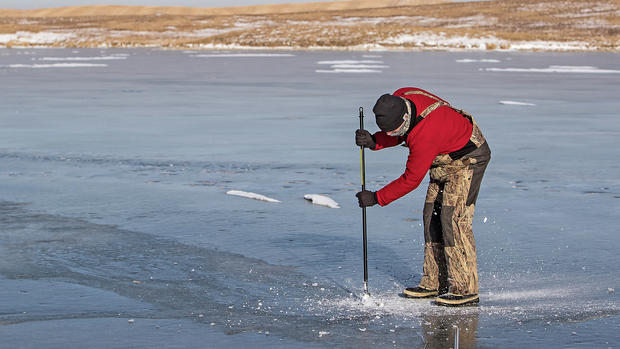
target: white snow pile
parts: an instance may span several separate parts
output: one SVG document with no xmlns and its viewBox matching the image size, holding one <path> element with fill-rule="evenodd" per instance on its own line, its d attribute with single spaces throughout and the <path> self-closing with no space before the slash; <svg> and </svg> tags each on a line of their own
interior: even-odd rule
<svg viewBox="0 0 620 349">
<path fill-rule="evenodd" d="M 330 65 L 331 70 L 325 69 L 318 69 L 314 72 L 321 73 L 381 73 L 383 69 L 390 67 L 382 64 L 385 62 L 378 60 L 337 60 L 335 61 L 318 61 L 317 64 L 320 65 Z"/>
<path fill-rule="evenodd" d="M 325 206 L 331 208 L 340 208 L 339 204 L 337 202 L 330 198 L 324 195 L 314 194 L 307 194 L 305 195 L 304 196 L 304 200 L 305 199 L 312 202 L 312 204 L 320 205 Z"/>
<path fill-rule="evenodd" d="M 600 69 L 596 67 L 592 66 L 569 66 L 555 65 L 551 65 L 546 68 L 486 68 L 485 71 L 498 72 L 524 72 L 547 73 L 583 73 L 606 74 L 613 74 L 620 73 L 620 70 L 604 69 Z"/>
<path fill-rule="evenodd" d="M 499 101 L 500 104 L 507 105 L 512 105 L 529 106 L 535 106 L 536 104 L 524 102 L 514 101 L 502 100 L 504 101 Z"/>
<path fill-rule="evenodd" d="M 263 201 L 275 203 L 280 203 L 281 201 L 259 194 L 255 193 L 236 190 L 228 190 L 226 194 L 230 195 L 237 196 Z"/>
</svg>

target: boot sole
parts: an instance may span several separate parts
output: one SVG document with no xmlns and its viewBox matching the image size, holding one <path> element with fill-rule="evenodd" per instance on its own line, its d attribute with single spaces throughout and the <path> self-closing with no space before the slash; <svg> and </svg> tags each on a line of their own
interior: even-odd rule
<svg viewBox="0 0 620 349">
<path fill-rule="evenodd" d="M 479 296 L 473 296 L 475 297 L 471 297 L 457 300 L 449 300 L 440 298 L 436 298 L 435 300 L 435 304 L 441 306 L 449 306 L 453 307 L 464 306 L 474 306 L 478 305 L 479 301 Z"/>
<path fill-rule="evenodd" d="M 425 293 L 413 292 L 405 290 L 404 292 L 403 290 L 403 295 L 407 298 L 419 299 L 436 297 L 438 295 L 438 291 Z"/>
</svg>

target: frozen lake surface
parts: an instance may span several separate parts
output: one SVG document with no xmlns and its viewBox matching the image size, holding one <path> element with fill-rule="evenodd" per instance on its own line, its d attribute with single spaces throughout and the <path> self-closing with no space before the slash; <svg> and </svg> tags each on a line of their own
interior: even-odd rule
<svg viewBox="0 0 620 349">
<path fill-rule="evenodd" d="M 531 347 L 616 348 L 620 340 L 620 269 L 618 225 L 620 218 L 620 55 L 607 53 L 351 52 L 175 52 L 151 50 L 0 49 L 0 346 L 29 348 L 200 347 L 384 347 L 451 348 L 458 326 L 460 348 L 514 348 Z M 376 130 L 371 110 L 378 96 L 404 86 L 422 87 L 475 115 L 494 153 L 482 185 L 474 225 L 479 261 L 481 303 L 477 308 L 438 308 L 426 300 L 404 299 L 398 293 L 419 281 L 423 257 L 422 211 L 426 184 L 387 207 L 368 208 L 370 303 L 361 303 L 362 283 L 361 213 L 354 195 L 359 189 L 359 148 L 353 143 L 360 105 L 366 109 L 366 127 Z M 407 156 L 405 147 L 366 153 L 368 189 L 376 190 L 401 174 Z M 334 201 L 341 209 L 312 204 L 303 197 L 311 192 Z M 281 202 L 251 200 L 246 193 L 256 193 Z"/>
</svg>

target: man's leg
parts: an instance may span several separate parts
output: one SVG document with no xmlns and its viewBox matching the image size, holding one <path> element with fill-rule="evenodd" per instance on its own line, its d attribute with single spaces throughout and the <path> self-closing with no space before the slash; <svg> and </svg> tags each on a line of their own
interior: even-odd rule
<svg viewBox="0 0 620 349">
<path fill-rule="evenodd" d="M 447 275 L 444 251 L 444 242 L 442 236 L 442 232 L 440 219 L 441 211 L 441 199 L 443 195 L 443 184 L 438 181 L 431 179 L 425 201 L 423 215 L 425 243 L 424 252 L 424 256 L 423 275 L 419 286 L 426 289 L 439 290 L 447 286 Z"/>
<path fill-rule="evenodd" d="M 463 303 L 476 302 L 479 291 L 476 252 L 472 226 L 475 204 L 483 174 L 490 159 L 490 153 L 489 146 L 485 144 L 466 156 L 470 164 L 459 171 L 450 176 L 444 187 L 441 217 L 448 275 L 449 291 L 452 295 L 463 296 L 475 295 L 475 297 L 438 297 L 438 303 L 443 302 L 447 305 L 457 305 Z"/>
<path fill-rule="evenodd" d="M 474 209 L 474 205 L 465 205 L 473 174 L 473 169 L 465 168 L 452 175 L 446 183 L 444 188 L 443 207 L 441 214 L 441 220 L 445 247 L 444 251 L 446 258 L 447 269 L 448 273 L 449 293 L 460 295 L 478 294 L 477 262 L 473 232 L 471 228 Z"/>
</svg>

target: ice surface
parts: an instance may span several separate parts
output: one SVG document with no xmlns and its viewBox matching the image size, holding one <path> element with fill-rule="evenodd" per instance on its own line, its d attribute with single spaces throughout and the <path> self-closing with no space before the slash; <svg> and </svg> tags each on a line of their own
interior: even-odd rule
<svg viewBox="0 0 620 349">
<path fill-rule="evenodd" d="M 620 70 L 618 54 L 604 53 L 382 52 L 380 62 L 360 63 L 371 58 L 360 52 L 292 51 L 259 51 L 295 54 L 290 58 L 199 59 L 182 52 L 144 49 L 0 49 L 0 106 L 0 257 L 0 337 L 5 347 L 199 347 L 211 342 L 214 347 L 388 347 L 441 348 L 453 342 L 457 325 L 461 348 L 606 348 L 620 342 L 618 286 L 620 242 L 615 222 L 620 221 L 620 171 L 618 75 L 487 71 L 481 68 L 596 67 L 600 70 Z M 422 270 L 424 241 L 422 215 L 426 184 L 390 205 L 367 209 L 370 303 L 363 304 L 362 216 L 354 195 L 360 188 L 359 148 L 353 143 L 360 105 L 366 110 L 365 127 L 377 131 L 370 112 L 378 96 L 407 85 L 425 88 L 473 114 L 494 151 L 476 205 L 474 224 L 480 280 L 480 306 L 468 308 L 439 308 L 430 301 L 402 298 L 402 289 L 418 285 Z M 408 151 L 401 146 L 366 154 L 366 185 L 374 191 L 401 175 Z M 48 63 L 107 63 L 110 69 L 7 69 L 10 64 L 33 64 L 33 57 L 100 57 L 122 55 L 128 59 L 97 62 L 61 61 Z M 337 64 L 389 65 L 381 74 L 315 74 L 315 70 Z M 272 205 L 228 196 L 227 191 L 241 189 L 275 196 L 283 204 Z M 343 207 L 337 210 L 313 207 L 300 197 L 305 193 L 326 193 Z M 505 100 L 532 103 L 537 107 L 513 107 L 497 103 Z M 500 62 L 457 63 L 462 58 Z"/>
<path fill-rule="evenodd" d="M 305 194 L 304 197 L 305 199 L 310 201 L 314 204 L 319 205 L 326 206 L 330 208 L 340 208 L 339 204 L 332 199 L 327 196 L 318 194 Z"/>
<path fill-rule="evenodd" d="M 229 195 L 239 196 L 256 200 L 276 203 L 282 202 L 281 201 L 265 196 L 264 195 L 255 193 L 236 190 L 230 190 L 225 193 Z"/>
</svg>

